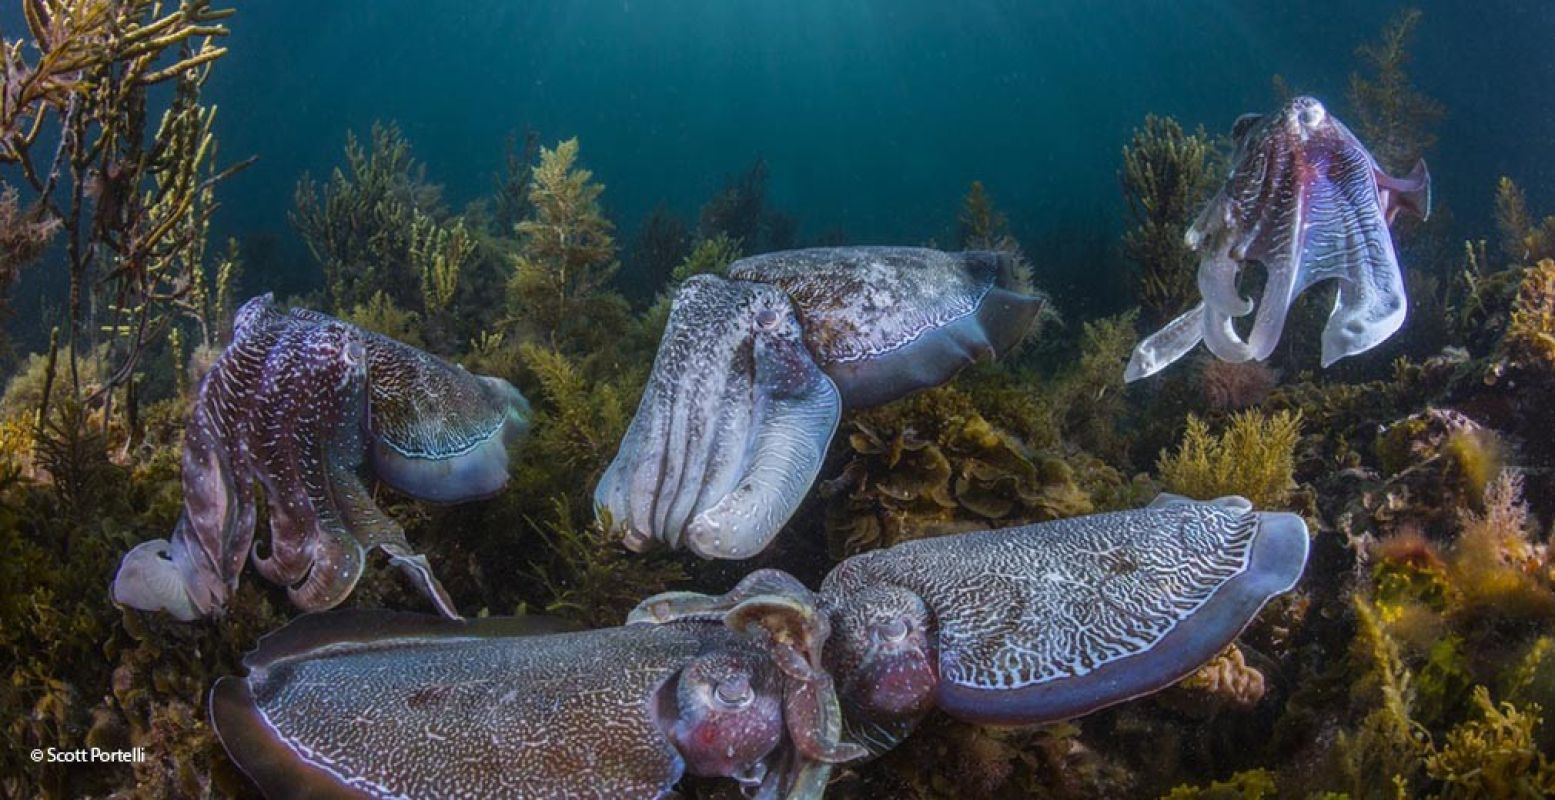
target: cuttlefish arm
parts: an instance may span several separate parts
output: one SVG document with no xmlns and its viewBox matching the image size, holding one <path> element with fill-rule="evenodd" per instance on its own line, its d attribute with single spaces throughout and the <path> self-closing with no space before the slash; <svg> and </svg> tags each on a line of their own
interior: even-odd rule
<svg viewBox="0 0 1555 800">
<path fill-rule="evenodd" d="M 600 517 L 622 533 L 627 546 L 641 551 L 655 542 L 689 550 L 705 558 L 748 558 L 760 552 L 788 520 L 814 480 L 842 409 L 836 386 L 816 365 L 805 345 L 792 305 L 782 292 L 769 286 L 708 275 L 689 279 L 678 292 L 642 399 L 615 457 L 595 489 L 594 500 Z"/>
<path fill-rule="evenodd" d="M 1160 330 L 1140 341 L 1133 351 L 1125 370 L 1124 378 L 1127 383 L 1153 375 L 1177 360 L 1197 346 L 1204 338 L 1203 329 L 1206 310 L 1204 303 L 1200 303 L 1170 322 Z"/>
<path fill-rule="evenodd" d="M 184 435 L 181 480 L 185 503 L 170 540 L 154 539 L 136 546 L 123 559 L 110 591 L 116 603 L 146 611 L 164 610 L 183 622 L 221 613 L 247 560 L 255 529 L 254 474 L 237 431 L 253 404 L 266 356 L 286 326 L 272 306 L 273 298 L 267 294 L 247 301 L 235 316 L 233 341 L 199 384 Z"/>
<path fill-rule="evenodd" d="M 276 433 L 256 437 L 272 515 L 272 538 L 269 556 L 254 555 L 255 567 L 270 580 L 287 586 L 290 598 L 300 609 L 319 610 L 334 607 L 348 596 L 364 572 L 368 553 L 379 547 L 402 569 L 445 617 L 458 617 L 453 604 L 423 556 L 412 551 L 402 528 L 379 509 L 360 477 L 367 449 L 370 363 L 365 334 L 334 319 L 298 329 L 296 342 L 284 341 L 272 354 L 275 393 L 260 411 L 259 428 Z"/>
<path fill-rule="evenodd" d="M 864 758 L 869 751 L 855 743 L 843 741 L 844 721 L 834 679 L 823 664 L 823 648 L 831 632 L 825 611 L 817 604 L 817 597 L 792 576 L 778 570 L 766 569 L 752 573 L 724 595 L 709 595 L 687 592 L 671 592 L 647 598 L 628 616 L 629 624 L 683 624 L 688 621 L 708 622 L 721 619 L 728 628 L 761 643 L 784 678 L 784 719 L 792 748 L 777 782 L 790 800 L 820 798 L 834 765 Z"/>
<path fill-rule="evenodd" d="M 185 505 L 169 540 L 153 539 L 136 546 L 124 557 L 111 589 L 115 603 L 147 611 L 165 610 L 180 621 L 190 621 L 219 612 L 235 589 L 255 530 L 255 508 L 249 473 L 227 446 L 205 401 L 198 398 L 185 432 L 181 471 Z"/>
<path fill-rule="evenodd" d="M 1231 643 L 1270 598 L 1293 588 L 1304 568 L 1308 546 L 1307 527 L 1296 514 L 1256 512 L 1240 497 L 1202 503 L 1165 495 L 1148 508 L 907 543 L 848 559 L 827 576 L 820 593 L 825 603 L 837 609 L 829 662 L 835 672 L 881 676 L 843 691 L 843 704 L 864 719 L 892 723 L 905 711 L 922 711 L 912 692 L 926 692 L 934 705 L 960 719 L 987 724 L 1037 724 L 1076 717 L 1165 687 L 1188 675 Z"/>
<path fill-rule="evenodd" d="M 845 404 L 851 408 L 879 405 L 947 381 L 973 362 L 994 358 L 1012 349 L 1026 334 L 1046 304 L 1046 298 L 1019 284 L 1010 255 L 994 252 L 949 253 L 926 248 L 898 247 L 837 247 L 783 251 L 744 258 L 730 265 L 729 276 L 779 287 L 790 297 L 799 315 L 806 345 L 823 371 L 837 384 Z"/>
</svg>

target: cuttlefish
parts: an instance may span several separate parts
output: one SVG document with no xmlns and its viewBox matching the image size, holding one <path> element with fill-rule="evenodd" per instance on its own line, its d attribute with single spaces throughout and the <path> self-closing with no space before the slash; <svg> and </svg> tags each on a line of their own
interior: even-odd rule
<svg viewBox="0 0 1555 800">
<path fill-rule="evenodd" d="M 1337 298 L 1322 335 L 1322 366 L 1369 349 L 1390 337 L 1403 324 L 1407 311 L 1405 287 L 1388 227 L 1402 209 L 1426 218 L 1430 209 L 1430 180 L 1423 160 L 1404 178 L 1389 177 L 1349 129 L 1312 97 L 1296 97 L 1274 114 L 1242 116 L 1232 128 L 1236 147 L 1229 175 L 1186 233 L 1186 244 L 1200 255 L 1197 279 L 1202 302 L 1138 344 L 1124 373 L 1128 382 L 1150 376 L 1182 357 L 1202 340 L 1216 357 L 1231 362 L 1266 359 L 1274 352 L 1293 300 L 1310 286 L 1332 278 L 1338 282 Z M 1258 304 L 1241 294 L 1238 282 L 1247 264 L 1261 264 L 1266 278 Z M 1234 322 L 1257 311 L 1245 340 Z"/>
<path fill-rule="evenodd" d="M 1004 353 L 1021 339 L 1044 306 L 1043 297 L 1020 289 L 1008 256 L 990 252 L 947 253 L 924 248 L 846 247 L 777 252 L 739 260 L 730 266 L 727 277 L 695 276 L 679 288 L 641 402 L 615 457 L 595 489 L 594 501 L 602 520 L 622 532 L 627 546 L 640 551 L 657 542 L 710 558 L 749 558 L 763 550 L 797 507 L 814 480 L 842 410 L 880 404 L 945 382 L 970 363 Z"/>
<path fill-rule="evenodd" d="M 507 481 L 508 450 L 527 433 L 530 408 L 520 392 L 502 379 L 477 376 L 428 354 L 313 311 L 278 308 L 268 294 L 247 302 L 235 316 L 232 341 L 199 384 L 186 432 L 182 457 L 183 511 L 169 540 L 156 539 L 139 544 L 124 557 L 111 591 L 117 603 L 145 610 L 164 610 L 184 621 L 221 614 L 249 557 L 256 522 L 255 483 L 265 491 L 271 534 L 266 553 L 252 552 L 253 565 L 266 579 L 286 587 L 293 602 L 304 610 L 331 608 L 352 591 L 373 548 L 382 549 L 448 617 L 457 614 L 424 557 L 412 551 L 400 526 L 378 508 L 364 479 L 375 478 L 413 497 L 447 504 L 489 496 L 501 490 Z"/>
<path fill-rule="evenodd" d="M 733 778 L 760 800 L 821 798 L 834 766 L 877 756 L 901 743 L 932 709 L 979 724 L 1030 725 L 1065 720 L 1162 689 L 1187 676 L 1234 640 L 1270 599 L 1295 587 L 1308 557 L 1308 528 L 1295 514 L 1254 511 L 1242 497 L 1200 503 L 1165 494 L 1147 508 L 911 542 L 847 559 L 814 592 L 781 570 L 757 570 L 721 596 L 672 591 L 643 600 L 622 627 L 568 633 L 534 617 L 453 621 L 402 613 L 350 611 L 308 616 L 265 638 L 245 662 L 248 675 L 218 680 L 209 702 L 213 727 L 233 759 L 270 797 L 666 798 L 683 775 Z"/>
</svg>

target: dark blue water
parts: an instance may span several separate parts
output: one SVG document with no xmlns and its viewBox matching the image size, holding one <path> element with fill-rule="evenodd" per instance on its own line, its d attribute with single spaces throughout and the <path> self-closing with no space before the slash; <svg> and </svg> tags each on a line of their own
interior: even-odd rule
<svg viewBox="0 0 1555 800">
<path fill-rule="evenodd" d="M 574 0 L 547 3 L 477 0 L 471 2 L 269 0 L 243 5 L 231 21 L 230 54 L 215 69 L 206 96 L 221 107 L 218 129 L 225 159 L 258 154 L 258 164 L 223 187 L 218 234 L 271 240 L 281 251 L 290 287 L 317 279 L 286 219 L 297 178 L 307 170 L 321 177 L 338 163 L 346 130 L 364 132 L 375 119 L 398 121 L 455 209 L 490 190 L 509 132 L 533 127 L 545 142 L 580 136 L 583 162 L 608 186 L 604 199 L 626 242 L 642 217 L 660 202 L 690 218 L 724 180 L 762 156 L 770 168 L 770 203 L 801 221 L 800 240 L 837 228 L 859 243 L 950 243 L 958 202 L 971 179 L 983 179 L 1038 263 L 1074 241 L 1109 242 L 1123 220 L 1116 173 L 1121 147 L 1146 113 L 1171 114 L 1191 126 L 1223 131 L 1239 113 L 1273 107 L 1272 75 L 1325 100 L 1340 112 L 1357 45 L 1372 41 L 1399 5 L 1348 0 L 1294 3 L 1199 0 L 1088 2 L 951 2 L 915 0 Z M 1535 209 L 1555 210 L 1555 46 L 1555 4 L 1544 1 L 1479 3 L 1425 2 L 1411 69 L 1415 84 L 1449 109 L 1430 160 L 1439 198 L 1454 209 L 1459 236 L 1489 234 L 1493 181 L 1506 173 L 1523 183 Z"/>
</svg>

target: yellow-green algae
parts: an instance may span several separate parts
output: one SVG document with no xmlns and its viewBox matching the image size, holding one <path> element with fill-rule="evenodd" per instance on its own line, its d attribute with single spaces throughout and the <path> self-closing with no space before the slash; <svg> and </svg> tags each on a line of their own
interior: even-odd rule
<svg viewBox="0 0 1555 800">
<path fill-rule="evenodd" d="M 1065 725 L 1010 731 L 930 718 L 901 747 L 872 763 L 842 767 L 831 797 L 1523 797 L 1551 791 L 1551 727 L 1541 719 L 1555 701 L 1555 567 L 1549 555 L 1549 421 L 1526 386 L 1553 386 L 1551 226 L 1509 179 L 1497 187 L 1495 247 L 1473 242 L 1429 267 L 1440 280 L 1411 282 L 1420 315 L 1437 318 L 1461 353 L 1417 352 L 1322 374 L 1263 374 L 1278 385 L 1227 401 L 1191 376 L 1167 376 L 1160 394 L 1125 389 L 1121 379 L 1139 311 L 1064 326 L 1051 319 L 1006 363 L 970 369 L 950 385 L 844 419 L 817 486 L 772 561 L 819 577 L 834 557 L 908 538 L 1142 505 L 1160 488 L 1205 497 L 1243 493 L 1262 507 L 1297 507 L 1315 524 L 1314 558 L 1301 591 L 1276 603 L 1221 660 L 1177 690 Z M 297 233 L 316 256 L 323 292 L 298 300 L 517 383 L 535 403 L 535 431 L 515 458 L 510 489 L 491 501 L 444 509 L 384 495 L 386 508 L 424 548 L 465 614 L 545 611 L 591 625 L 616 624 L 642 595 L 677 587 L 724 589 L 739 574 L 672 555 L 633 556 L 595 525 L 588 494 L 630 419 L 676 283 L 792 238 L 766 200 L 760 162 L 719 191 L 655 283 L 626 299 L 613 229 L 577 141 L 513 143 L 497 194 L 458 213 L 446 207 L 403 133 L 387 124 L 348 144 L 338 173 L 298 187 Z M 134 302 L 94 340 L 67 319 L 54 349 L 21 362 L 0 405 L 0 706 L 9 744 L 0 755 L 0 795 L 242 796 L 252 791 L 226 760 L 205 722 L 205 691 L 215 677 L 237 671 L 240 655 L 294 612 L 272 588 L 245 581 L 221 623 L 188 625 L 111 607 L 105 590 L 119 555 L 136 542 L 168 533 L 179 510 L 178 457 L 189 392 L 230 324 L 234 298 L 265 287 L 242 283 L 239 252 L 206 253 L 205 224 L 214 183 L 125 224 L 168 225 L 154 264 L 113 264 L 103 291 L 129 288 Z M 141 78 L 179 84 L 170 126 L 168 176 L 215 176 L 198 82 L 220 57 L 220 16 L 198 1 L 178 8 L 65 0 L 67 30 L 49 47 L 90 73 L 124 66 L 126 47 L 166 47 L 174 72 L 140 61 L 101 85 Z M 1166 313 L 1189 279 L 1171 238 L 1215 167 L 1215 145 L 1163 117 L 1145 123 L 1120 170 L 1139 209 L 1125 252 L 1152 279 L 1136 289 L 1147 314 Z M 1404 15 L 1370 51 L 1352 94 L 1393 158 L 1429 148 L 1432 107 L 1402 71 L 1413 15 Z M 0 289 L 65 231 L 22 185 L 0 187 Z M 116 131 L 146 99 L 121 90 L 86 97 L 56 74 L 6 110 L 27 121 L 77 99 Z M 1019 251 L 986 186 L 974 183 L 959 206 L 945 199 L 960 246 Z M 32 764 L 31 747 L 145 746 L 149 760 L 130 769 Z M 366 578 L 351 603 L 418 609 L 421 600 L 386 570 Z M 1440 434 L 1423 421 L 1432 409 L 1463 415 L 1477 428 Z M 1180 698 L 1224 687 L 1243 700 L 1186 708 Z M 31 142 L 7 132 L 0 160 L 14 164 Z M 78 293 L 95 291 L 80 260 L 65 260 Z M 154 44 L 134 32 L 157 11 L 166 19 Z M 727 796 L 728 787 L 690 781 L 687 796 Z M 1249 669 L 1263 677 L 1263 694 L 1252 696 Z M 35 66 L 39 52 L 8 39 Z"/>
</svg>

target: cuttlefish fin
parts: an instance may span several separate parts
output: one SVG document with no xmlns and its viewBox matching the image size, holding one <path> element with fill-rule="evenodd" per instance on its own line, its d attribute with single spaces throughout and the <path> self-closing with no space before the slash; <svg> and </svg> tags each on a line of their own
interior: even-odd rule
<svg viewBox="0 0 1555 800">
<path fill-rule="evenodd" d="M 1380 205 L 1383 209 L 1387 223 L 1391 225 L 1400 210 L 1406 210 L 1423 220 L 1428 219 L 1431 211 L 1432 203 L 1431 181 L 1425 162 L 1423 159 L 1417 161 L 1409 174 L 1403 178 L 1392 177 L 1379 170 L 1375 170 L 1375 178 L 1378 189 Z"/>
</svg>

